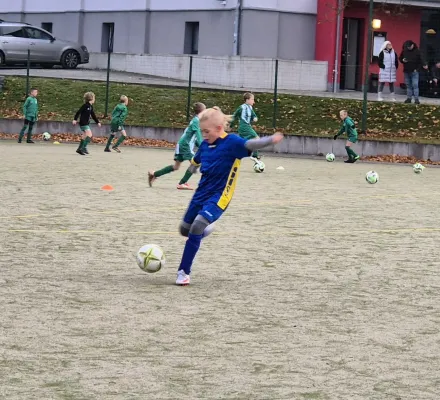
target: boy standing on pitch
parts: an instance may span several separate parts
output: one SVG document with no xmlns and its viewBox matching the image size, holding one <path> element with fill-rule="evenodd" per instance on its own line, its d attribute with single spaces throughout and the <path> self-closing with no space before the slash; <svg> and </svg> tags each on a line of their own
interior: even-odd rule
<svg viewBox="0 0 440 400">
<path fill-rule="evenodd" d="M 74 117 L 74 120 L 72 121 L 73 125 L 77 124 L 78 116 L 79 118 L 79 123 L 82 134 L 80 144 L 76 152 L 81 155 L 89 154 L 86 146 L 90 143 L 92 136 L 92 132 L 89 125 L 91 117 L 96 122 L 99 127 L 101 127 L 101 123 L 96 116 L 93 109 L 93 105 L 95 101 L 95 94 L 92 92 L 88 92 L 84 94 L 84 103 L 82 107 L 78 110 Z"/>
<path fill-rule="evenodd" d="M 339 131 L 334 137 L 334 141 L 342 134 L 346 133 L 347 137 L 345 148 L 349 159 L 343 162 L 347 163 L 355 163 L 361 157 L 352 150 L 352 145 L 358 141 L 358 134 L 355 125 L 354 121 L 348 116 L 348 112 L 345 110 L 340 110 L 340 117 L 343 122 L 342 126 Z"/>
<path fill-rule="evenodd" d="M 24 104 L 23 109 L 24 119 L 25 117 L 24 125 L 22 129 L 19 134 L 18 143 L 21 143 L 23 138 L 27 129 L 27 143 L 34 143 L 32 140 L 32 132 L 34 124 L 37 120 L 38 114 L 38 103 L 37 99 L 38 91 L 36 88 L 32 88 Z"/>
<path fill-rule="evenodd" d="M 237 132 L 241 138 L 248 140 L 258 138 L 258 136 L 251 124 L 258 121 L 257 115 L 253 109 L 253 105 L 255 104 L 255 98 L 252 93 L 246 92 L 243 97 L 245 102 L 237 109 L 233 115 L 233 119 L 231 123 L 231 126 L 238 121 L 238 130 Z M 260 159 L 258 151 L 252 153 L 250 159 L 256 163 Z"/>
<path fill-rule="evenodd" d="M 104 150 L 106 152 L 111 152 L 110 148 L 111 144 L 117 133 L 120 133 L 120 136 L 116 143 L 112 148 L 114 150 L 119 153 L 121 153 L 119 147 L 126 138 L 127 135 L 125 130 L 124 125 L 128 112 L 127 106 L 128 104 L 128 96 L 122 95 L 119 103 L 114 109 L 112 113 L 111 128 L 111 133 Z"/>
</svg>

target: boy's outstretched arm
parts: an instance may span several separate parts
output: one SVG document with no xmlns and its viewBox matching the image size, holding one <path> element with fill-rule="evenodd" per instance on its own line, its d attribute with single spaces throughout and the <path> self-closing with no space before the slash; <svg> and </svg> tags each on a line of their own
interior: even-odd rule
<svg viewBox="0 0 440 400">
<path fill-rule="evenodd" d="M 253 151 L 265 148 L 266 147 L 279 142 L 283 139 L 283 135 L 280 133 L 276 133 L 273 135 L 260 138 L 251 139 L 246 141 L 245 146 L 248 150 Z"/>
</svg>

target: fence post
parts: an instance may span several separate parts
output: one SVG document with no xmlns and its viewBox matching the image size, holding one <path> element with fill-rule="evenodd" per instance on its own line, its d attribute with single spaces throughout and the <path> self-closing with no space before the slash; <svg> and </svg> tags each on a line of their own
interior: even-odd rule
<svg viewBox="0 0 440 400">
<path fill-rule="evenodd" d="M 363 133 L 367 133 L 367 123 L 368 105 L 367 100 L 368 102 L 369 80 L 369 72 L 372 54 L 372 38 L 373 34 L 372 27 L 372 23 L 374 12 L 374 5 L 373 0 L 370 0 L 369 7 L 368 31 L 367 54 L 367 60 L 365 72 L 365 78 L 363 92 L 363 104 L 362 121 L 362 125 L 361 129 Z"/>
<path fill-rule="evenodd" d="M 275 72 L 274 91 L 274 101 L 273 120 L 273 127 L 275 130 L 277 121 L 278 101 L 278 79 L 279 65 L 279 61 L 277 58 L 275 61 Z"/>
<path fill-rule="evenodd" d="M 193 60 L 193 56 L 190 56 L 189 73 L 188 89 L 187 102 L 187 121 L 189 121 L 191 116 L 191 106 L 192 86 L 192 80 Z"/>
<path fill-rule="evenodd" d="M 106 90 L 105 111 L 104 116 L 105 118 L 108 116 L 109 102 L 110 77 L 111 57 L 111 53 L 113 52 L 114 34 L 114 29 L 110 28 L 109 36 L 108 49 L 107 71 L 106 86 Z"/>
<path fill-rule="evenodd" d="M 27 66 L 26 83 L 26 97 L 29 93 L 30 89 L 30 53 L 31 55 L 30 50 L 29 48 L 27 51 Z"/>
</svg>

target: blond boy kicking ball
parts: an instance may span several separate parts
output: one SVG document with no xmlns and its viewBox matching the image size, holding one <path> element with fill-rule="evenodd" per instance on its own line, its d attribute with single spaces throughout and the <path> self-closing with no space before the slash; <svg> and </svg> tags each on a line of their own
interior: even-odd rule
<svg viewBox="0 0 440 400">
<path fill-rule="evenodd" d="M 233 196 L 237 182 L 241 159 L 249 157 L 252 152 L 279 142 L 283 139 L 283 135 L 279 133 L 266 137 L 246 140 L 236 135 L 225 132 L 232 118 L 223 114 L 220 110 L 211 108 L 203 112 L 200 116 L 200 126 L 204 140 L 192 160 L 192 172 L 196 172 L 199 167 L 202 175 L 198 186 L 180 225 L 180 233 L 187 238 L 177 275 L 176 284 L 182 286 L 189 285 L 192 265 L 201 244 L 202 239 L 210 234 L 213 229 L 213 225 L 227 209 Z"/>
</svg>

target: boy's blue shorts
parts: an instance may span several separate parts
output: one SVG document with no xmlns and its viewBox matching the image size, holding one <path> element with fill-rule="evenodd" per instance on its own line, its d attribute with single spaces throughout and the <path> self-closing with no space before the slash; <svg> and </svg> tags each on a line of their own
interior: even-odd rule
<svg viewBox="0 0 440 400">
<path fill-rule="evenodd" d="M 184 216 L 183 220 L 185 223 L 192 224 L 198 215 L 200 215 L 205 218 L 211 223 L 219 219 L 225 210 L 223 210 L 218 206 L 216 202 L 210 201 L 202 204 L 191 202 Z"/>
</svg>

